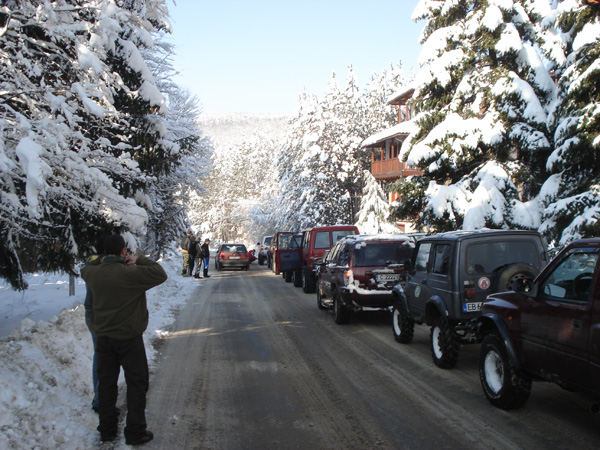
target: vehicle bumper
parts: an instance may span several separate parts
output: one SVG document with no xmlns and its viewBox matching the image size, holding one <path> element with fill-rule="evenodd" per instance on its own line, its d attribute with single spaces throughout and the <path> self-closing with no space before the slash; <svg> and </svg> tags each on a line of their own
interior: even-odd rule
<svg viewBox="0 0 600 450">
<path fill-rule="evenodd" d="M 222 267 L 225 268 L 243 268 L 249 266 L 249 261 L 245 260 L 220 260 L 219 262 Z"/>
<path fill-rule="evenodd" d="M 394 298 L 391 291 L 387 290 L 368 290 L 358 288 L 360 289 L 343 289 L 340 294 L 345 304 L 354 308 L 387 308 L 392 306 L 394 302 Z"/>
</svg>

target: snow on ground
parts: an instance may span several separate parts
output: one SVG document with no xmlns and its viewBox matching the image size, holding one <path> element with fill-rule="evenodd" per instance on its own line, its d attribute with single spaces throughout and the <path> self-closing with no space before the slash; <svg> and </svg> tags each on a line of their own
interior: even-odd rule
<svg viewBox="0 0 600 450">
<path fill-rule="evenodd" d="M 76 279 L 75 296 L 69 296 L 69 276 L 62 274 L 36 274 L 27 278 L 30 288 L 24 292 L 14 291 L 4 283 L 0 283 L 0 379 L 2 383 L 0 390 L 0 449 L 53 449 L 70 450 L 95 448 L 100 444 L 99 434 L 96 430 L 99 416 L 90 409 L 93 393 L 91 372 L 93 351 L 91 338 L 84 319 L 85 284 L 80 278 Z M 150 317 L 148 327 L 144 336 L 151 373 L 156 361 L 157 354 L 152 345 L 153 340 L 169 334 L 168 327 L 174 321 L 177 310 L 188 298 L 191 285 L 198 286 L 202 281 L 181 277 L 181 257 L 174 253 L 160 261 L 170 278 L 165 283 L 146 292 Z M 113 448 L 131 448 L 125 444 L 121 425 L 119 440 Z M 119 405 L 125 402 L 123 376 L 121 372 Z"/>
</svg>

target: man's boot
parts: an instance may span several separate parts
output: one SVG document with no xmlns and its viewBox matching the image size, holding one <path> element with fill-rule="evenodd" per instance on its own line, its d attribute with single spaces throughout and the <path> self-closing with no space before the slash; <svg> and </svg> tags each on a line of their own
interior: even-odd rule
<svg viewBox="0 0 600 450">
<path fill-rule="evenodd" d="M 204 268 L 204 278 L 206 278 L 211 277 L 208 274 L 208 269 L 206 268 Z"/>
</svg>

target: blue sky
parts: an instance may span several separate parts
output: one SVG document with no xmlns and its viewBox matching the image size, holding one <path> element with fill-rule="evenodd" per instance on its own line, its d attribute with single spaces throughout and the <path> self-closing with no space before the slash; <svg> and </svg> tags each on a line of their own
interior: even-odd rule
<svg viewBox="0 0 600 450">
<path fill-rule="evenodd" d="M 321 98 L 334 71 L 340 85 L 345 82 L 348 66 L 352 65 L 361 88 L 365 87 L 372 73 L 379 73 L 400 60 L 407 73 L 414 67 L 420 50 L 418 39 L 424 25 L 424 21 L 412 22 L 410 17 L 419 0 L 214 0 L 210 1 L 176 0 L 176 5 L 169 6 L 174 33 L 167 39 L 174 44 L 177 55 L 174 60 L 175 69 L 181 72 L 175 81 L 197 96 L 206 114 L 232 113 L 283 114 L 292 113 L 296 108 L 299 94 L 305 89 Z"/>
</svg>

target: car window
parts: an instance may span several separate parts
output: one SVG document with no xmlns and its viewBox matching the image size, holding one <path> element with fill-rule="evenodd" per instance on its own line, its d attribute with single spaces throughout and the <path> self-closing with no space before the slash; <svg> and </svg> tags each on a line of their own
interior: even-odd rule
<svg viewBox="0 0 600 450">
<path fill-rule="evenodd" d="M 419 246 L 417 255 L 416 255 L 415 260 L 414 271 L 427 271 L 427 264 L 429 259 L 429 255 L 431 247 L 431 243 L 426 243 Z"/>
<path fill-rule="evenodd" d="M 315 235 L 314 248 L 319 249 L 326 249 L 331 248 L 330 234 L 329 231 L 318 231 Z"/>
<path fill-rule="evenodd" d="M 540 267 L 539 255 L 535 244 L 531 241 L 519 240 L 514 240 L 510 241 L 477 243 L 472 244 L 467 247 L 465 262 L 466 266 L 465 269 L 468 274 L 491 274 L 506 265 L 516 261 L 529 264 L 539 269 Z"/>
<path fill-rule="evenodd" d="M 332 236 L 332 240 L 334 243 L 338 241 L 342 238 L 349 235 L 354 235 L 356 234 L 355 230 L 335 230 L 331 232 Z"/>
<path fill-rule="evenodd" d="M 552 272 L 543 282 L 541 286 L 541 293 L 545 296 L 561 300 L 568 300 L 584 302 L 588 301 L 590 292 L 591 284 L 594 272 L 598 259 L 598 249 L 577 249 L 565 258 Z"/>
<path fill-rule="evenodd" d="M 431 269 L 432 273 L 447 275 L 449 270 L 450 260 L 450 245 L 446 244 L 436 244 L 434 250 L 433 255 L 432 267 Z"/>
<path fill-rule="evenodd" d="M 310 237 L 310 233 L 308 230 L 306 233 L 305 231 L 303 243 L 303 248 L 308 249 L 309 247 Z"/>
<path fill-rule="evenodd" d="M 264 246 L 266 246 L 270 245 L 272 239 L 270 236 L 269 238 L 265 238 L 265 241 Z"/>
<path fill-rule="evenodd" d="M 327 254 L 325 258 L 325 263 L 330 263 L 336 260 L 339 249 L 341 244 L 337 243 Z"/>
<path fill-rule="evenodd" d="M 291 248 L 290 245 L 293 235 L 288 234 L 284 234 L 279 237 L 278 249 L 283 250 Z"/>
<path fill-rule="evenodd" d="M 242 245 L 228 245 L 223 248 L 222 252 L 227 253 L 245 253 L 246 251 L 245 247 Z"/>
<path fill-rule="evenodd" d="M 351 246 L 346 244 L 346 245 L 341 244 L 338 258 L 337 258 L 339 267 L 340 266 L 347 266 L 349 263 L 350 256 Z"/>
<path fill-rule="evenodd" d="M 292 235 L 291 240 L 290 238 L 289 248 L 292 249 L 298 249 L 300 248 L 301 240 L 301 235 Z"/>
<path fill-rule="evenodd" d="M 354 254 L 354 267 L 385 266 L 389 264 L 399 264 L 410 260 L 413 250 L 411 246 L 395 242 L 371 244 L 365 246 L 357 245 Z"/>
</svg>

